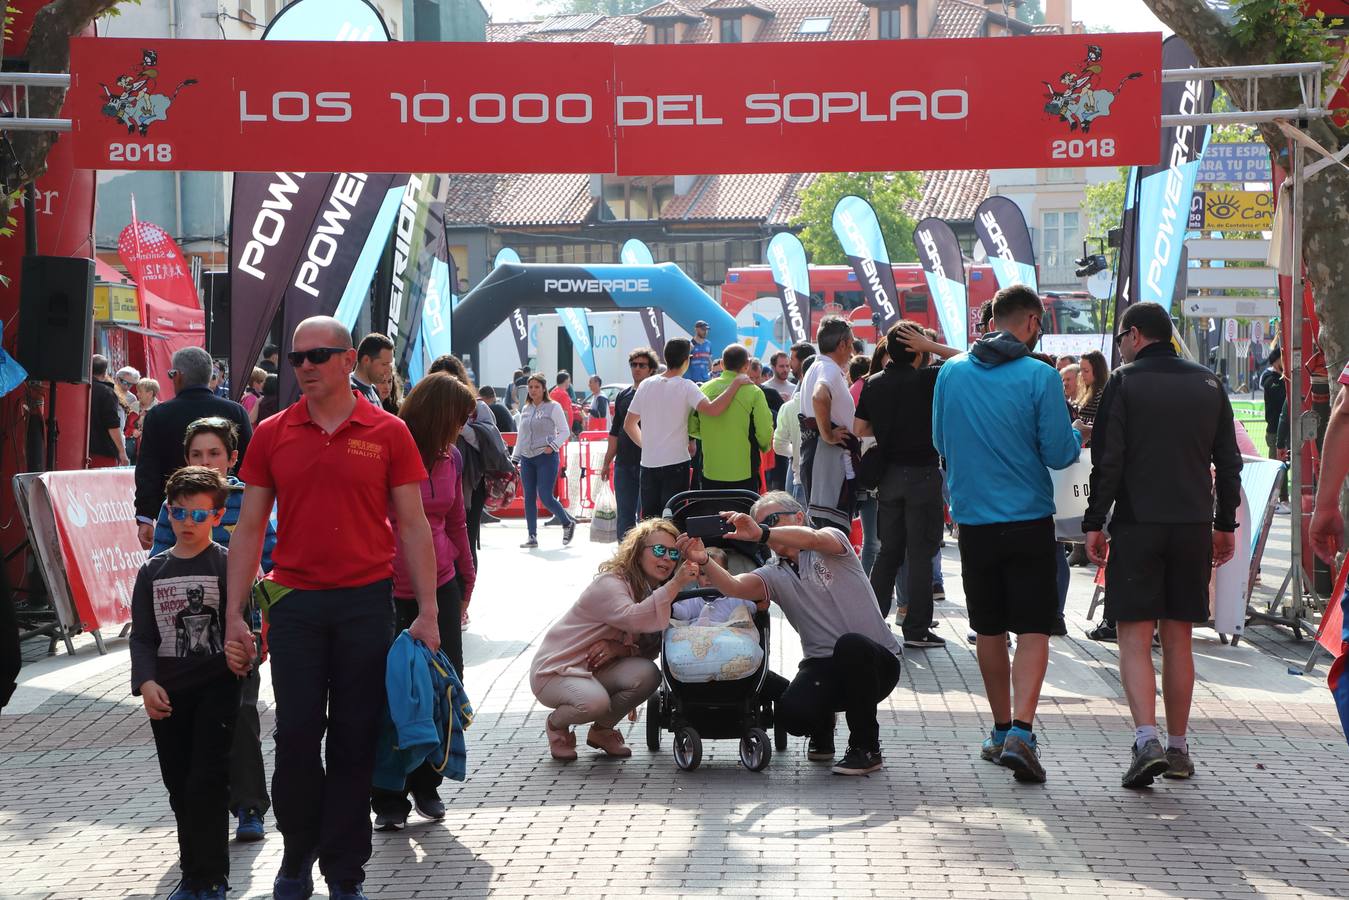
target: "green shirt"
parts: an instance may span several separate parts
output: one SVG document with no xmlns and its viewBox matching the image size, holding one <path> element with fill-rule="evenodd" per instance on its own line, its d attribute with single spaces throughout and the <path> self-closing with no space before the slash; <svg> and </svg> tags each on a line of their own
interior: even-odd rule
<svg viewBox="0 0 1349 900">
<path fill-rule="evenodd" d="M 719 416 L 707 416 L 694 413 L 690 415 L 689 432 L 702 441 L 703 460 L 702 475 L 716 481 L 742 481 L 751 477 L 751 454 L 766 451 L 771 447 L 773 420 L 764 391 L 753 383 L 740 388 L 725 411 Z M 714 400 L 726 390 L 738 373 L 724 371 L 720 376 L 702 385 L 701 390 L 709 400 Z M 751 447 L 751 434 L 757 447 Z"/>
</svg>

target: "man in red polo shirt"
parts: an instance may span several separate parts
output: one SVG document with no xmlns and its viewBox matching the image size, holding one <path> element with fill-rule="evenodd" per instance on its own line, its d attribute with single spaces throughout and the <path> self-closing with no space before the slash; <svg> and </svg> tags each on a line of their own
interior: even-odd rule
<svg viewBox="0 0 1349 900">
<path fill-rule="evenodd" d="M 379 716 L 383 703 L 386 654 L 393 635 L 392 566 L 395 542 L 387 511 L 392 505 L 409 562 L 419 613 L 409 632 L 434 650 L 438 647 L 435 549 L 420 499 L 420 482 L 427 477 L 411 435 L 403 422 L 353 393 L 348 377 L 356 358 L 348 331 L 334 318 L 314 316 L 298 325 L 289 357 L 303 394 L 300 401 L 257 427 L 241 477 L 247 485 L 238 524 L 232 536 L 227 585 L 228 605 L 226 644 L 251 646 L 242 612 L 257 570 L 267 518 L 275 500 L 278 508 L 278 538 L 267 585 L 269 636 L 276 707 L 276 752 L 272 806 L 286 845 L 273 896 L 281 900 L 310 897 L 315 856 L 335 898 L 363 899 L 364 866 L 371 854 L 371 825 L 368 812 Z"/>
</svg>

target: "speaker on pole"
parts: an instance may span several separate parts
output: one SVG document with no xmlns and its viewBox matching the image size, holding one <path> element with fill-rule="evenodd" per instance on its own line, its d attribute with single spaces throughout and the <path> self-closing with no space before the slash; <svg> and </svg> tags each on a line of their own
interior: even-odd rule
<svg viewBox="0 0 1349 900">
<path fill-rule="evenodd" d="M 207 350 L 214 359 L 229 359 L 231 342 L 230 317 L 231 313 L 230 298 L 230 275 L 228 271 L 202 272 L 201 280 L 203 297 L 206 311 L 206 338 Z"/>
<path fill-rule="evenodd" d="M 22 265 L 20 288 L 20 315 L 18 327 L 17 358 L 34 380 L 71 383 L 88 383 L 90 379 L 90 360 L 92 349 L 94 263 L 92 259 L 44 256 L 24 256 Z"/>
</svg>

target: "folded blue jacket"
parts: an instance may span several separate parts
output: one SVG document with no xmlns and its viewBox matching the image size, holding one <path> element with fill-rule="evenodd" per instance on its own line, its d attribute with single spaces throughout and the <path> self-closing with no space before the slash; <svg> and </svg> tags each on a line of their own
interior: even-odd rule
<svg viewBox="0 0 1349 900">
<path fill-rule="evenodd" d="M 472 722 L 473 711 L 458 674 L 442 650 L 432 654 L 422 642 L 414 640 L 405 629 L 395 640 L 387 656 L 386 671 L 387 700 L 379 734 L 373 783 L 375 787 L 393 791 L 405 791 L 406 776 L 426 761 L 437 771 L 454 781 L 466 780 L 466 748 L 464 732 Z"/>
</svg>

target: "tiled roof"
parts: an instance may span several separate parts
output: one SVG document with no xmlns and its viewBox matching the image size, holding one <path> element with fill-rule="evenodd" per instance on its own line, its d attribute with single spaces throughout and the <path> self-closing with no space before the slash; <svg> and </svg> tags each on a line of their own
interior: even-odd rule
<svg viewBox="0 0 1349 900">
<path fill-rule="evenodd" d="M 506 226 L 579 225 L 589 220 L 594 204 L 589 189 L 589 175 L 532 174 L 528 175 L 453 175 L 448 178 L 449 189 L 445 206 L 446 223 L 451 226 Z"/>
<path fill-rule="evenodd" d="M 486 35 L 489 42 L 545 41 L 552 42 L 589 42 L 623 44 L 640 43 L 644 40 L 645 24 L 635 16 L 570 16 L 558 18 L 569 20 L 557 25 L 558 19 L 546 19 L 538 22 L 488 23 Z"/>
<path fill-rule="evenodd" d="M 1039 35 L 1049 35 L 1062 34 L 1063 30 L 1062 26 L 1058 24 L 1047 24 L 1037 24 L 1032 27 L 1032 34 Z"/>
<path fill-rule="evenodd" d="M 766 221 L 772 216 L 787 190 L 794 187 L 800 176 L 796 174 L 741 174 L 735 175 L 704 176 L 698 179 L 692 190 L 668 204 L 660 216 L 664 220 L 701 221 Z"/>
<path fill-rule="evenodd" d="M 639 18 L 644 19 L 679 18 L 702 18 L 694 8 L 673 0 L 667 0 L 661 3 L 643 10 L 635 15 Z"/>
<path fill-rule="evenodd" d="M 704 12 L 712 12 L 720 10 L 742 10 L 767 16 L 775 15 L 775 9 L 769 7 L 765 4 L 758 4 L 748 0 L 715 0 L 700 7 Z"/>
<path fill-rule="evenodd" d="M 756 42 L 773 42 L 865 39 L 868 35 L 869 19 L 869 10 L 854 0 L 782 0 L 773 4 L 777 12 L 776 17 L 763 25 L 756 38 Z M 827 31 L 819 33 L 800 34 L 800 27 L 803 20 L 808 18 L 826 18 L 831 20 Z"/>
<path fill-rule="evenodd" d="M 528 35 L 536 29 L 539 23 L 531 21 L 532 22 L 489 22 L 486 26 L 486 39 L 490 42 L 513 42 L 526 39 Z"/>
<path fill-rule="evenodd" d="M 971 220 L 978 205 L 987 196 L 989 179 L 987 170 L 939 170 L 924 173 L 925 179 L 921 198 L 905 204 L 904 211 L 916 220 L 934 216 L 952 221 Z"/>
<path fill-rule="evenodd" d="M 984 36 L 988 11 L 983 5 L 959 0 L 943 0 L 938 9 L 935 21 L 929 36 L 933 38 L 968 38 Z"/>
</svg>

